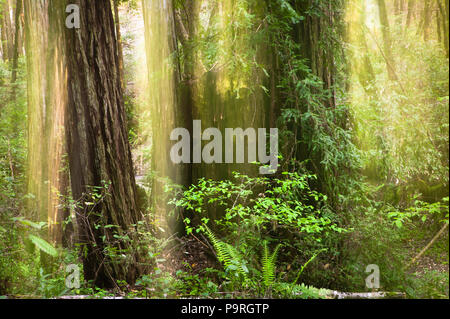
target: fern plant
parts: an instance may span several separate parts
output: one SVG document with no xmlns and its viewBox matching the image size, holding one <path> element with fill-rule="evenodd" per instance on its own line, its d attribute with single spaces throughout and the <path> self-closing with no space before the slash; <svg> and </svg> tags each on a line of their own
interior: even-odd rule
<svg viewBox="0 0 450 319">
<path fill-rule="evenodd" d="M 267 241 L 264 241 L 264 244 L 261 263 L 261 272 L 257 271 L 255 273 L 260 278 L 251 278 L 254 280 L 250 280 L 249 275 L 249 270 L 245 259 L 236 247 L 218 239 L 212 231 L 205 225 L 205 231 L 213 246 L 218 260 L 223 264 L 226 271 L 232 274 L 232 280 L 239 279 L 243 279 L 244 283 L 257 282 L 261 282 L 264 290 L 265 294 L 270 293 L 270 291 L 275 282 L 276 274 L 276 265 L 279 249 L 281 248 L 281 244 L 277 245 L 273 252 L 270 252 Z"/>
<path fill-rule="evenodd" d="M 249 271 L 244 258 L 238 250 L 233 246 L 218 239 L 210 229 L 205 224 L 205 231 L 213 246 L 216 252 L 217 258 L 224 266 L 225 270 L 232 275 L 232 280 L 242 278 L 246 283 L 249 279 L 248 275 Z"/>
<path fill-rule="evenodd" d="M 262 274 L 264 287 L 267 291 L 272 286 L 275 281 L 276 267 L 276 263 L 278 252 L 282 244 L 278 244 L 271 255 L 267 242 L 268 241 L 264 241 L 264 245 L 262 261 Z"/>
<path fill-rule="evenodd" d="M 240 284 L 254 289 L 261 288 L 260 293 L 270 297 L 274 291 L 279 294 L 285 297 L 290 296 L 298 296 L 302 295 L 301 298 L 309 298 L 314 295 L 320 296 L 317 292 L 311 295 L 312 288 L 297 284 L 298 281 L 305 268 L 321 253 L 327 249 L 322 249 L 316 252 L 300 269 L 295 279 L 292 283 L 282 282 L 276 280 L 276 267 L 279 251 L 283 244 L 278 244 L 271 253 L 267 240 L 263 240 L 263 247 L 261 263 L 261 272 L 251 266 L 251 273 L 247 266 L 247 262 L 244 257 L 237 248 L 217 238 L 215 234 L 211 231 L 209 227 L 205 225 L 204 230 L 215 250 L 218 261 L 223 264 L 227 273 L 231 275 L 230 278 L 233 285 L 239 280 Z M 327 294 L 322 292 L 321 298 Z"/>
</svg>

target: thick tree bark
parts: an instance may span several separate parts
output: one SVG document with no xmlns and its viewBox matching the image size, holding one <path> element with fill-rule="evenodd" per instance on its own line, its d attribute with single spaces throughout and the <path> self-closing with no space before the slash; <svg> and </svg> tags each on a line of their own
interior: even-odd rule
<svg viewBox="0 0 450 319">
<path fill-rule="evenodd" d="M 115 285 L 116 280 L 126 280 L 132 284 L 138 274 L 135 256 L 131 256 L 132 260 L 118 261 L 105 251 L 112 248 L 118 251 L 118 257 L 127 253 L 124 249 L 133 244 L 120 238 L 138 221 L 138 209 L 136 203 L 136 188 L 130 146 L 128 141 L 126 117 L 120 80 L 119 63 L 112 10 L 109 0 L 78 0 L 70 2 L 80 6 L 81 24 L 79 29 L 66 29 L 66 54 L 68 70 L 69 95 L 66 128 L 73 199 L 80 201 L 80 208 L 76 210 L 81 242 L 85 248 L 83 260 L 85 279 L 94 281 L 97 286 L 110 287 Z M 102 188 L 102 199 L 93 206 L 88 203 L 93 201 L 91 187 L 102 187 L 105 183 L 110 186 Z M 105 225 L 116 225 L 116 228 L 104 228 Z"/>
<path fill-rule="evenodd" d="M 65 21 L 65 9 L 64 2 L 59 0 L 49 0 L 48 17 L 49 23 L 48 42 L 46 58 L 46 88 L 47 92 L 46 99 L 45 134 L 45 153 L 49 158 L 44 164 L 45 177 L 48 181 L 46 189 L 46 197 L 49 238 L 53 243 L 67 245 L 70 241 L 72 233 L 72 224 L 65 225 L 64 221 L 68 218 L 70 213 L 68 208 L 61 204 L 59 196 L 67 197 L 68 193 L 67 191 L 69 179 L 68 172 L 64 167 L 68 164 L 63 161 L 63 156 L 66 152 L 65 134 L 64 127 L 65 113 L 67 105 L 67 74 L 65 54 L 64 30 L 60 21 Z"/>
<path fill-rule="evenodd" d="M 44 152 L 45 139 L 43 139 L 45 134 L 46 84 L 45 73 L 46 75 L 46 55 L 47 45 L 46 36 L 48 28 L 46 16 L 48 1 L 24 0 L 25 21 L 27 72 L 28 135 L 27 180 L 27 192 L 35 197 L 28 200 L 28 210 L 29 214 L 28 218 L 41 221 L 47 221 L 44 201 L 45 197 L 44 183 L 45 179 L 43 167 L 46 160 Z"/>
<path fill-rule="evenodd" d="M 64 3 L 58 0 L 24 0 L 27 65 L 28 126 L 28 193 L 35 195 L 28 203 L 29 217 L 36 220 L 48 222 L 48 239 L 56 244 L 61 244 L 65 240 L 64 235 L 69 236 L 70 224 L 63 230 L 63 221 L 67 218 L 69 213 L 67 209 L 62 207 L 59 195 L 67 195 L 68 174 L 63 168 L 63 155 L 65 151 L 64 122 L 64 115 L 67 103 L 67 73 L 65 69 L 63 31 L 61 24 L 65 19 L 65 8 Z"/>
</svg>

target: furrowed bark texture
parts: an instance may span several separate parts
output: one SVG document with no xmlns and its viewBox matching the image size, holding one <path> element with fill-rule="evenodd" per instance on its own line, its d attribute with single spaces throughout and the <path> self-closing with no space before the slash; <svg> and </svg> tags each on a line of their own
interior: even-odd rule
<svg viewBox="0 0 450 319">
<path fill-rule="evenodd" d="M 25 25 L 27 64 L 28 127 L 28 156 L 27 189 L 28 193 L 33 195 L 28 202 L 28 217 L 35 220 L 48 222 L 48 239 L 56 244 L 61 244 L 64 237 L 68 238 L 69 233 L 63 231 L 63 221 L 68 217 L 69 211 L 61 206 L 60 194 L 66 195 L 68 175 L 63 169 L 62 159 L 65 152 L 64 123 L 64 115 L 67 103 L 67 75 L 64 56 L 64 30 L 61 21 L 65 20 L 65 7 L 63 2 L 56 0 L 24 0 Z M 47 233 L 42 235 L 47 237 Z"/>
<path fill-rule="evenodd" d="M 26 0 L 24 3 L 26 43 L 27 73 L 28 135 L 27 181 L 27 192 L 34 196 L 28 200 L 28 218 L 35 220 L 46 221 L 45 204 L 43 200 L 45 192 L 43 182 L 45 178 L 43 169 L 45 160 L 44 149 L 44 140 L 46 106 L 45 102 L 46 90 L 46 58 L 47 41 L 46 36 L 48 28 L 48 23 L 46 14 L 48 5 L 47 1 L 36 1 Z"/>
<path fill-rule="evenodd" d="M 104 251 L 112 246 L 121 256 L 126 245 L 122 240 L 113 238 L 114 235 L 122 235 L 138 220 L 136 200 L 136 188 L 130 148 L 127 135 L 127 126 L 120 77 L 113 17 L 109 0 L 79 0 L 70 2 L 78 5 L 80 9 L 81 25 L 79 29 L 67 29 L 66 35 L 69 93 L 68 112 L 66 126 L 72 190 L 74 199 L 82 201 L 77 213 L 77 220 L 80 233 L 80 241 L 84 244 L 85 252 L 83 259 L 85 279 L 94 281 L 97 286 L 109 287 L 115 285 L 115 280 L 126 280 L 133 284 L 138 272 L 133 260 L 116 261 Z M 110 185 L 101 191 L 103 196 L 101 200 L 94 205 L 88 205 L 92 198 L 89 194 L 93 187 L 100 187 L 106 183 Z M 105 225 L 117 225 L 117 228 L 104 228 Z"/>
<path fill-rule="evenodd" d="M 64 42 L 64 27 L 61 22 L 65 20 L 65 7 L 63 2 L 59 0 L 49 0 L 48 8 L 49 26 L 47 54 L 47 74 L 46 119 L 45 128 L 46 154 L 48 154 L 48 160 L 44 164 L 46 168 L 46 177 L 49 181 L 47 185 L 47 214 L 49 238 L 53 243 L 66 245 L 67 247 L 70 243 L 70 238 L 72 234 L 72 224 L 70 223 L 64 226 L 64 222 L 70 214 L 69 209 L 60 204 L 59 195 L 67 196 L 67 191 L 69 179 L 68 172 L 64 169 L 67 164 L 63 161 L 63 156 L 66 152 L 65 133 L 64 123 L 67 104 L 67 73 Z"/>
</svg>

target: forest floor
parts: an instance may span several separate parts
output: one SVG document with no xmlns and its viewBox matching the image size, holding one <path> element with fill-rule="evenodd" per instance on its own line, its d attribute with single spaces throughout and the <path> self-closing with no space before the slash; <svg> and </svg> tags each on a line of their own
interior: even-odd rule
<svg viewBox="0 0 450 319">
<path fill-rule="evenodd" d="M 438 271 L 444 273 L 449 273 L 449 256 L 448 252 L 449 236 L 449 231 L 443 233 L 426 252 L 419 258 L 415 264 L 411 266 L 410 273 L 415 273 L 420 276 L 429 271 Z M 420 238 L 417 238 L 413 240 L 410 240 L 407 246 L 407 249 L 412 252 L 416 255 L 424 247 L 429 243 L 430 239 L 431 238 L 424 237 Z"/>
<path fill-rule="evenodd" d="M 177 244 L 166 252 L 164 252 L 162 256 L 165 261 L 157 265 L 162 271 L 166 271 L 175 276 L 177 271 L 181 270 L 184 271 L 188 271 L 195 275 L 200 273 L 207 268 L 214 268 L 218 266 L 218 264 L 214 256 L 210 247 L 209 247 L 203 242 L 198 239 L 185 237 L 181 238 L 176 238 Z"/>
<path fill-rule="evenodd" d="M 415 273 L 419 276 L 423 276 L 427 271 L 436 271 L 449 274 L 448 255 L 442 253 L 438 256 L 422 256 L 418 261 L 416 265 L 411 268 L 411 273 Z M 447 261 L 443 261 L 446 257 Z"/>
<path fill-rule="evenodd" d="M 425 291 L 432 297 L 440 297 L 449 298 L 449 288 L 448 284 L 449 276 L 449 259 L 448 248 L 449 238 L 449 233 L 447 232 L 421 257 L 417 261 L 409 270 L 409 274 L 413 275 L 419 285 L 423 287 L 420 289 Z M 415 253 L 419 252 L 428 242 L 425 240 L 420 240 L 415 243 Z"/>
<path fill-rule="evenodd" d="M 197 238 L 187 237 L 175 238 L 176 244 L 170 249 L 163 253 L 162 256 L 165 261 L 156 266 L 164 272 L 168 272 L 175 277 L 178 271 L 186 272 L 194 276 L 202 276 L 208 268 L 220 269 L 221 267 L 213 253 L 213 249 L 204 242 Z M 413 278 L 417 285 L 427 282 L 432 282 L 433 292 L 445 290 L 447 299 L 449 294 L 448 283 L 445 279 L 449 277 L 449 256 L 443 247 L 450 237 L 447 232 L 412 266 L 407 272 Z M 429 242 L 425 239 L 408 242 L 405 248 L 412 252 L 412 258 Z M 343 294 L 356 295 L 362 292 L 335 292 L 338 294 Z"/>
</svg>

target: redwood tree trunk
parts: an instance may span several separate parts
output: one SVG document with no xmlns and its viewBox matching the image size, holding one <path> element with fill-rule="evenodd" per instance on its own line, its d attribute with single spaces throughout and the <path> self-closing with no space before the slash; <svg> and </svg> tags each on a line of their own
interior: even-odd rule
<svg viewBox="0 0 450 319">
<path fill-rule="evenodd" d="M 58 193 L 66 199 L 69 179 L 68 173 L 66 168 L 68 162 L 63 160 L 63 156 L 66 152 L 65 134 L 64 127 L 64 118 L 67 105 L 67 75 L 64 44 L 64 27 L 59 21 L 64 21 L 66 16 L 64 3 L 59 0 L 48 0 L 48 12 L 49 26 L 47 52 L 46 56 L 47 60 L 46 67 L 46 87 L 47 85 L 45 126 L 46 154 L 48 154 L 48 161 L 44 162 L 46 180 L 48 180 L 46 192 L 47 212 L 49 239 L 54 243 L 61 244 L 68 246 L 71 242 L 70 238 L 72 234 L 72 223 L 64 224 L 70 213 L 66 205 L 61 205 Z M 56 188 L 59 192 L 54 192 Z"/>
<path fill-rule="evenodd" d="M 122 237 L 138 219 L 136 200 L 136 188 L 130 146 L 128 141 L 126 117 L 121 86 L 114 21 L 109 0 L 71 0 L 70 3 L 76 4 L 80 7 L 81 25 L 79 29 L 66 29 L 66 54 L 68 70 L 68 110 L 66 120 L 66 128 L 72 191 L 74 199 L 80 201 L 80 206 L 77 210 L 77 219 L 80 235 L 79 239 L 85 248 L 83 258 L 85 280 L 93 280 L 96 285 L 102 287 L 111 287 L 115 285 L 116 280 L 126 280 L 133 284 L 138 272 L 134 257 L 129 255 L 119 262 L 105 251 L 109 248 L 115 249 L 119 256 L 128 254 L 125 250 L 132 242 L 125 243 Z M 93 187 L 97 187 L 97 191 L 102 193 L 102 199 L 92 206 L 93 197 L 89 195 Z M 111 183 L 102 190 L 98 189 L 106 183 Z M 118 225 L 112 228 L 104 228 L 105 225 Z"/>
<path fill-rule="evenodd" d="M 68 174 L 63 168 L 63 156 L 65 152 L 64 121 L 64 115 L 67 104 L 67 75 L 64 57 L 64 30 L 60 21 L 65 21 L 65 8 L 64 3 L 58 0 L 24 0 L 27 67 L 28 141 L 28 178 L 27 192 L 34 195 L 28 202 L 29 218 L 36 220 L 48 222 L 48 239 L 56 244 L 62 243 L 65 235 L 69 235 L 67 231 L 71 225 L 66 226 L 63 234 L 63 222 L 68 216 L 68 210 L 61 205 L 59 194 L 66 195 Z"/>
<path fill-rule="evenodd" d="M 45 76 L 46 72 L 46 55 L 47 45 L 46 36 L 48 29 L 46 18 L 48 3 L 44 1 L 25 0 L 24 5 L 26 43 L 27 75 L 27 102 L 28 124 L 28 147 L 27 170 L 27 193 L 35 195 L 28 200 L 28 218 L 33 220 L 46 221 L 47 219 L 45 199 L 45 189 L 44 182 L 46 179 L 44 169 L 44 163 L 46 163 L 45 150 L 45 136 L 46 82 Z"/>
</svg>

